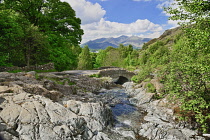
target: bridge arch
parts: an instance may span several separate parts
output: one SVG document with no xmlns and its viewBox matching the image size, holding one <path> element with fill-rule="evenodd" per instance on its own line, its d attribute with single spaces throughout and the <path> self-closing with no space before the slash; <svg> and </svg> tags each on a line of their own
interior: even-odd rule
<svg viewBox="0 0 210 140">
<path fill-rule="evenodd" d="M 112 78 L 114 83 L 118 84 L 122 84 L 131 80 L 131 79 L 135 74 L 134 72 L 128 71 L 124 69 L 120 68 L 111 68 L 109 69 L 100 70 L 99 72 L 99 75 L 103 77 L 110 77 Z"/>
<path fill-rule="evenodd" d="M 127 78 L 123 76 L 119 76 L 119 78 L 115 81 L 114 82 L 114 83 L 122 85 L 123 83 L 124 85 L 124 83 L 129 81 L 129 79 L 127 79 Z"/>
</svg>

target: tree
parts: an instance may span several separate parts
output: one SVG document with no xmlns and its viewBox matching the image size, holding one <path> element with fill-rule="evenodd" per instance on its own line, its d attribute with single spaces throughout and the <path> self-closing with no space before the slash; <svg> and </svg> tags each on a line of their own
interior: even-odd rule
<svg viewBox="0 0 210 140">
<path fill-rule="evenodd" d="M 20 57 L 18 58 L 21 58 L 20 48 L 21 44 L 21 39 L 22 39 L 24 35 L 24 31 L 22 27 L 18 22 L 19 18 L 20 18 L 19 14 L 16 13 L 12 10 L 0 10 L 0 41 L 1 55 L 6 57 L 1 58 L 3 59 L 1 60 L 5 60 L 5 66 L 6 64 L 6 63 L 10 63 L 14 58 L 11 57 L 14 56 L 19 55 Z"/>
<path fill-rule="evenodd" d="M 94 68 L 98 68 L 102 66 L 103 66 L 103 64 L 105 60 L 106 54 L 105 50 L 99 50 L 99 52 L 98 52 L 96 57 L 96 61 L 94 65 Z"/>
<path fill-rule="evenodd" d="M 28 67 L 32 64 L 32 65 L 41 64 L 48 62 L 49 62 L 49 43 L 48 45 L 47 37 L 43 35 L 43 34 L 39 32 L 38 27 L 31 25 L 29 25 L 25 30 L 24 39 L 23 37 L 22 43 L 23 41 L 23 46 L 21 48 L 24 53 L 26 63 Z"/>
<path fill-rule="evenodd" d="M 171 56 L 170 63 L 167 67 L 164 73 L 166 73 L 165 78 L 165 90 L 171 94 L 179 99 L 182 104 L 181 107 L 185 119 L 188 118 L 195 119 L 200 125 L 200 129 L 205 132 L 209 131 L 210 123 L 210 100 L 209 96 L 210 82 L 210 45 L 210 2 L 206 0 L 176 0 L 178 8 L 174 8 L 170 7 L 166 9 L 171 15 L 170 19 L 175 20 L 181 20 L 186 21 L 181 24 L 186 25 L 184 29 L 185 33 L 185 37 L 179 40 L 173 51 Z"/>
<path fill-rule="evenodd" d="M 78 68 L 76 69 L 82 69 L 87 70 L 88 68 L 88 70 L 93 68 L 91 54 L 90 56 L 90 51 L 87 45 L 82 49 L 82 51 L 79 56 Z"/>
<path fill-rule="evenodd" d="M 11 11 L 13 11 L 13 17 L 20 17 L 13 20 L 11 14 L 5 14 L 1 17 L 4 17 L 2 23 L 7 24 L 6 20 L 9 19 L 11 20 L 10 27 L 5 27 L 8 25 L 2 28 L 13 30 L 18 32 L 11 32 L 10 36 L 13 34 L 17 34 L 17 36 L 13 37 L 4 36 L 2 41 L 8 45 L 1 43 L 5 48 L 6 46 L 5 56 L 8 56 L 7 54 L 9 49 L 10 48 L 8 60 L 11 60 L 14 65 L 23 66 L 33 64 L 42 64 L 50 62 L 48 61 L 54 62 L 56 69 L 60 71 L 63 70 L 76 68 L 78 60 L 78 56 L 80 52 L 79 45 L 81 41 L 81 36 L 83 35 L 83 31 L 80 27 L 81 21 L 79 18 L 76 18 L 75 12 L 67 2 L 62 2 L 59 0 L 5 0 L 0 2 L 0 9 Z M 23 35 L 18 35 L 20 30 L 22 30 Z M 7 40 L 15 38 L 13 42 Z M 14 46 L 19 48 L 12 49 Z"/>
<path fill-rule="evenodd" d="M 83 31 L 80 27 L 81 21 L 79 18 L 76 18 L 75 12 L 67 2 L 62 2 L 59 0 L 44 0 L 46 1 L 40 0 L 10 0 L 4 0 L 5 7 L 9 9 L 12 9 L 17 12 L 21 14 L 32 24 L 39 27 L 39 30 L 47 34 L 52 33 L 63 36 L 66 39 L 74 45 L 78 45 L 79 44 L 81 40 L 81 36 L 83 35 Z"/>
<path fill-rule="evenodd" d="M 204 20 L 208 19 L 209 20 L 210 13 L 209 8 L 210 10 L 210 2 L 207 0 L 175 0 L 176 4 L 175 2 L 174 4 L 179 6 L 176 8 L 171 7 L 165 8 L 168 13 L 171 14 L 170 19 L 173 20 L 189 21 L 191 23 L 197 23 Z"/>
</svg>

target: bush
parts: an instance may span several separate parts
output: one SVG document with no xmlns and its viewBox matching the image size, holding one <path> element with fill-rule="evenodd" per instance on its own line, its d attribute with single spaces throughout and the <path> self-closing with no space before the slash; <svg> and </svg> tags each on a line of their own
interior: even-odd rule
<svg viewBox="0 0 210 140">
<path fill-rule="evenodd" d="M 147 92 L 155 93 L 156 91 L 156 89 L 152 83 L 147 83 L 145 86 L 145 87 L 147 90 Z"/>
</svg>

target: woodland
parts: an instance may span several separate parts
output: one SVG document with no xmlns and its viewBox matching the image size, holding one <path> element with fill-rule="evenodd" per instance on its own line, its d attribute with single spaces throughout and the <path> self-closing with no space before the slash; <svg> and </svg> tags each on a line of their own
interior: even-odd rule
<svg viewBox="0 0 210 140">
<path fill-rule="evenodd" d="M 143 81 L 150 81 L 153 77 L 153 75 L 157 75 L 158 79 L 165 87 L 154 97 L 158 99 L 168 96 L 174 103 L 180 105 L 180 110 L 177 115 L 179 116 L 180 120 L 195 121 L 199 124 L 199 129 L 204 132 L 210 132 L 210 54 L 210 2 L 206 0 L 175 0 L 177 8 L 168 7 L 164 10 L 171 15 L 169 19 L 181 21 L 180 27 L 166 31 L 163 35 L 144 44 L 140 50 L 133 49 L 132 45 L 125 46 L 120 43 L 118 49 L 110 46 L 96 53 L 89 50 L 88 46 L 81 48 L 79 45 L 82 39 L 83 31 L 80 26 L 81 20 L 77 18 L 75 12 L 68 3 L 57 0 L 38 0 L 34 1 L 30 0 L 0 0 L 0 66 L 22 66 L 39 65 L 53 62 L 57 71 L 76 69 L 93 69 L 105 66 L 112 66 L 121 67 L 130 70 L 138 69 L 139 73 L 132 78 L 133 82 L 140 83 Z M 150 85 L 151 91 L 156 92 L 151 83 Z"/>
</svg>

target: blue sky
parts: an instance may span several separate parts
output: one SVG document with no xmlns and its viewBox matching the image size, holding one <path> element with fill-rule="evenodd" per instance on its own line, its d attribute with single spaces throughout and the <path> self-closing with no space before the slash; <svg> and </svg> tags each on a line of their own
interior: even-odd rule
<svg viewBox="0 0 210 140">
<path fill-rule="evenodd" d="M 150 21 L 160 23 L 167 19 L 167 17 L 161 14 L 162 10 L 155 7 L 160 3 L 157 1 L 143 1 L 139 2 L 130 0 L 112 0 L 106 1 L 88 0 L 94 3 L 97 2 L 103 7 L 106 12 L 105 18 L 110 21 L 125 23 L 129 23 L 134 22 L 138 19 L 150 19 Z M 161 16 L 161 20 L 160 18 Z M 158 19 L 160 20 L 157 20 Z"/>
<path fill-rule="evenodd" d="M 170 5 L 174 1 L 164 0 L 62 0 L 69 3 L 76 12 L 77 17 L 78 17 L 83 21 L 81 26 L 84 32 L 82 43 L 95 39 L 105 37 L 117 37 L 123 35 L 129 35 L 127 36 L 136 35 L 141 37 L 154 38 L 158 37 L 167 29 L 172 28 L 177 26 L 177 22 L 172 21 L 168 21 L 168 15 L 163 11 L 162 6 Z"/>
</svg>

